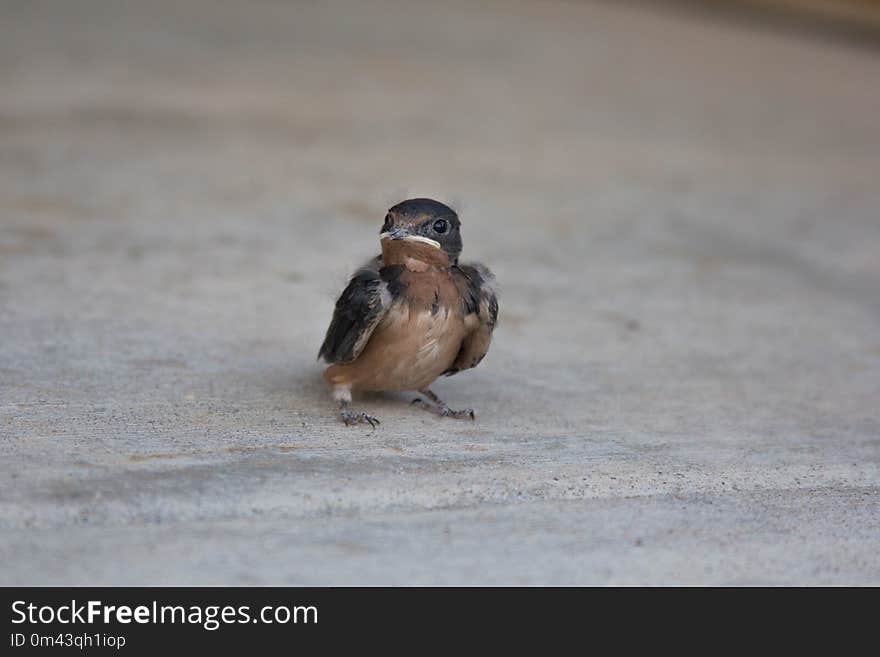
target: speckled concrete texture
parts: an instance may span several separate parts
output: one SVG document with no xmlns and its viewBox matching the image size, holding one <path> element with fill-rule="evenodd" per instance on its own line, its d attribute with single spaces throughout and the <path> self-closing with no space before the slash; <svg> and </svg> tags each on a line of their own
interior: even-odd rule
<svg viewBox="0 0 880 657">
<path fill-rule="evenodd" d="M 0 21 L 0 584 L 880 584 L 880 48 L 644 4 L 571 2 L 325 2 L 4 2 Z M 410 407 L 408 395 L 372 395 L 356 403 L 383 420 L 377 431 L 338 423 L 314 357 L 349 271 L 376 251 L 385 207 L 417 194 L 449 201 L 461 212 L 467 258 L 493 267 L 503 287 L 500 321 L 490 354 L 479 368 L 439 382 L 435 390 L 453 406 L 474 406 L 477 423 L 440 419 Z"/>
</svg>

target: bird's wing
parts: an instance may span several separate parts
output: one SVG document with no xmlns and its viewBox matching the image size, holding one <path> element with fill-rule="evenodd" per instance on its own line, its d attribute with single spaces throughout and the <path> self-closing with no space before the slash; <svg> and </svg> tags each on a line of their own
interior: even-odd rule
<svg viewBox="0 0 880 657">
<path fill-rule="evenodd" d="M 334 313 L 318 356 L 329 363 L 346 363 L 355 360 L 366 345 L 373 331 L 384 316 L 391 304 L 392 298 L 387 285 L 374 260 L 356 272 L 336 303 Z"/>
<path fill-rule="evenodd" d="M 466 323 L 472 326 L 471 331 L 465 336 L 456 359 L 445 374 L 452 375 L 462 370 L 472 368 L 479 364 L 488 351 L 498 314 L 498 301 L 495 277 L 487 268 L 479 264 L 459 265 L 457 268 L 460 273 L 458 279 L 463 300 Z"/>
</svg>

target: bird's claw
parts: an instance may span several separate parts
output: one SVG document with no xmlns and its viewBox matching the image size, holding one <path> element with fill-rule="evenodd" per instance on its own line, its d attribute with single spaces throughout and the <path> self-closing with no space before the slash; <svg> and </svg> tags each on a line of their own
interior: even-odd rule
<svg viewBox="0 0 880 657">
<path fill-rule="evenodd" d="M 475 422 L 475 414 L 473 409 L 454 410 L 445 405 L 432 405 L 420 398 L 414 398 L 410 405 L 417 405 L 430 412 L 443 417 L 449 417 L 459 419 L 469 419 Z"/>
<path fill-rule="evenodd" d="M 445 406 L 441 411 L 441 415 L 448 417 L 451 417 L 459 419 L 470 419 L 471 421 L 475 421 L 475 414 L 473 409 L 453 410 Z"/>
<path fill-rule="evenodd" d="M 381 424 L 378 419 L 364 412 L 357 412 L 344 409 L 339 412 L 342 420 L 346 426 L 350 426 L 354 424 L 369 424 L 374 430 L 377 425 Z"/>
</svg>

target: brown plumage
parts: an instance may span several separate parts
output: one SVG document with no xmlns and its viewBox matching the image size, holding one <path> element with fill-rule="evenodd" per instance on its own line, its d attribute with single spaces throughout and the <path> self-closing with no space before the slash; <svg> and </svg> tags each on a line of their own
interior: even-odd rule
<svg viewBox="0 0 880 657">
<path fill-rule="evenodd" d="M 331 363 L 323 375 L 340 407 L 341 417 L 346 424 L 359 423 L 379 424 L 373 416 L 348 410 L 352 391 L 419 391 L 434 403 L 430 404 L 420 399 L 414 400 L 428 410 L 443 416 L 474 418 L 473 410 L 452 411 L 427 388 L 440 374 L 451 374 L 476 366 L 487 353 L 497 316 L 498 308 L 493 275 L 482 265 L 459 265 L 458 258 L 461 248 L 460 223 L 456 214 L 447 206 L 429 199 L 411 199 L 390 209 L 381 233 L 382 254 L 357 271 L 338 300 L 332 321 L 319 354 Z"/>
</svg>

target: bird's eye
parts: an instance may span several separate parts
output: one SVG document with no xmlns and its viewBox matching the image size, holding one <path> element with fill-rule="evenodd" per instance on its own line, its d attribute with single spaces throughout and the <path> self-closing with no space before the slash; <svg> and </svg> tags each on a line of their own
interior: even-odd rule
<svg viewBox="0 0 880 657">
<path fill-rule="evenodd" d="M 440 234 L 444 234 L 447 230 L 448 226 L 448 222 L 444 219 L 437 219 L 433 225 L 433 229 L 436 233 Z"/>
<path fill-rule="evenodd" d="M 393 220 L 390 213 L 386 215 L 384 223 L 381 232 L 387 232 L 391 230 L 393 224 Z"/>
</svg>

